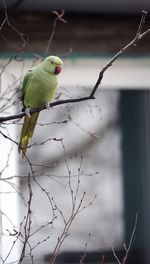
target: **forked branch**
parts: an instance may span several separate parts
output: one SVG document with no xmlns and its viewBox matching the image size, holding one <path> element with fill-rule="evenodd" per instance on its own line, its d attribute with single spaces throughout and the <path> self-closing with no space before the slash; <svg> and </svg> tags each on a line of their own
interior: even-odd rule
<svg viewBox="0 0 150 264">
<path fill-rule="evenodd" d="M 123 258 L 121 262 L 117 255 L 114 249 L 113 247 L 112 250 L 112 251 L 115 258 L 118 264 L 126 264 L 127 262 L 127 260 L 132 249 L 135 237 L 136 227 L 137 229 L 138 217 L 138 213 L 136 213 L 135 220 L 133 228 L 130 239 L 128 246 L 127 246 L 124 244 L 125 253 Z"/>
</svg>

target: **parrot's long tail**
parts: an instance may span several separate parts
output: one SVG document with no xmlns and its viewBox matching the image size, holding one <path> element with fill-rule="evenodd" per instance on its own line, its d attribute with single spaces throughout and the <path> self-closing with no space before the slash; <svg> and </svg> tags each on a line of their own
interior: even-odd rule
<svg viewBox="0 0 150 264">
<path fill-rule="evenodd" d="M 37 112 L 33 113 L 31 113 L 31 116 L 27 116 L 27 114 L 24 118 L 24 122 L 21 133 L 19 146 L 18 148 L 18 152 L 22 154 L 22 158 L 24 159 L 26 152 L 28 144 L 31 139 L 34 132 L 35 127 L 39 113 Z"/>
</svg>

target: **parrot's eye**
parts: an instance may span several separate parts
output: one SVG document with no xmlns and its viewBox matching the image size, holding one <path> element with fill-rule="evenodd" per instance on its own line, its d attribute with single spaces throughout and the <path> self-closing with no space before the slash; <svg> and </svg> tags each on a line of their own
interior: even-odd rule
<svg viewBox="0 0 150 264">
<path fill-rule="evenodd" d="M 51 61 L 51 65 L 52 64 L 55 62 Z"/>
</svg>

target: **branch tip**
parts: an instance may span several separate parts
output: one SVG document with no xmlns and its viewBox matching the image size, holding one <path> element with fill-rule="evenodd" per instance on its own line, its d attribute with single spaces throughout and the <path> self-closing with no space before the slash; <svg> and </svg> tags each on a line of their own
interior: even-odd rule
<svg viewBox="0 0 150 264">
<path fill-rule="evenodd" d="M 142 10 L 142 14 L 147 15 L 148 12 L 146 10 Z"/>
</svg>

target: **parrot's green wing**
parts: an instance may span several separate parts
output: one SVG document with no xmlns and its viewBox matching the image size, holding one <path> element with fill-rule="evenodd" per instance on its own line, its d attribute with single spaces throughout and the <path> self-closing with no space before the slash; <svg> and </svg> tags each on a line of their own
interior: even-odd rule
<svg viewBox="0 0 150 264">
<path fill-rule="evenodd" d="M 22 83 L 22 100 L 23 102 L 26 91 L 31 79 L 33 74 L 32 71 L 33 70 L 29 70 L 25 75 Z"/>
</svg>

